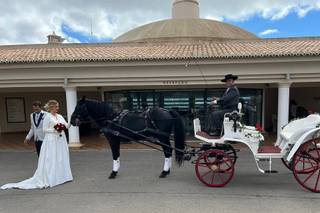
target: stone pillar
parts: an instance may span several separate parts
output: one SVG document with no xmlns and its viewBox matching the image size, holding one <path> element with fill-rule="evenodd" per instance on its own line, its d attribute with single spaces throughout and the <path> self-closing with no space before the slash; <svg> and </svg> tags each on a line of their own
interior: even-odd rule
<svg viewBox="0 0 320 213">
<path fill-rule="evenodd" d="M 65 89 L 66 94 L 67 110 L 68 121 L 72 120 L 71 119 L 71 116 L 77 104 L 77 91 L 76 87 L 70 87 L 66 86 Z M 69 147 L 74 147 L 79 148 L 83 145 L 80 142 L 79 131 L 79 127 L 71 126 L 68 131 L 69 135 Z"/>
<path fill-rule="evenodd" d="M 281 130 L 281 126 L 282 127 L 288 123 L 289 119 L 289 115 L 290 89 L 290 83 L 280 83 L 278 86 L 278 110 L 277 129 L 277 136 L 279 139 L 279 134 Z"/>
</svg>

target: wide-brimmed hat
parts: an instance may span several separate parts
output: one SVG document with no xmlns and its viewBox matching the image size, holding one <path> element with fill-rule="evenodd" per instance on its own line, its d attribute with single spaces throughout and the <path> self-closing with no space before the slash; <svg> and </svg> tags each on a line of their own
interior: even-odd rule
<svg viewBox="0 0 320 213">
<path fill-rule="evenodd" d="M 230 74 L 226 74 L 228 75 L 225 75 L 224 79 L 221 80 L 221 82 L 225 82 L 230 79 L 235 80 L 239 79 L 238 78 L 238 76 Z"/>
</svg>

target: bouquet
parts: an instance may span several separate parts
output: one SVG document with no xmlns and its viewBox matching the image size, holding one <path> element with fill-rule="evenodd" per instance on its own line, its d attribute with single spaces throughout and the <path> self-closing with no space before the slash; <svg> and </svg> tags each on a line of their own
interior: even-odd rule
<svg viewBox="0 0 320 213">
<path fill-rule="evenodd" d="M 258 123 L 257 122 L 255 129 L 256 127 L 256 130 L 260 132 L 260 133 L 264 133 L 264 130 L 262 126 Z"/>
<path fill-rule="evenodd" d="M 61 123 L 57 123 L 54 127 L 54 129 L 60 133 L 65 130 L 67 129 L 65 125 Z M 61 134 L 60 135 L 61 137 Z"/>
</svg>

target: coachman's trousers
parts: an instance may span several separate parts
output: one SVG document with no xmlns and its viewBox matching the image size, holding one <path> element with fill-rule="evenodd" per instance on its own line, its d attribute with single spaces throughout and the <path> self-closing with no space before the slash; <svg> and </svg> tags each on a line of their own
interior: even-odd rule
<svg viewBox="0 0 320 213">
<path fill-rule="evenodd" d="M 215 132 L 221 132 L 223 123 L 223 121 L 225 113 L 229 113 L 235 110 L 233 109 L 223 109 L 225 110 L 221 110 L 212 112 L 210 117 L 208 118 L 211 120 L 211 124 L 210 131 Z"/>
</svg>

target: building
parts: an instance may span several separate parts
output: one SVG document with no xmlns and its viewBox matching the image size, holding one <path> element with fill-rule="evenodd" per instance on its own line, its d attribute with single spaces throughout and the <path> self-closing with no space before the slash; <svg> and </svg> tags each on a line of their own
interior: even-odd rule
<svg viewBox="0 0 320 213">
<path fill-rule="evenodd" d="M 238 27 L 221 22 L 199 18 L 199 3 L 195 0 L 174 0 L 173 5 L 172 18 L 148 24 L 132 30 L 118 37 L 110 44 L 62 44 L 62 39 L 53 34 L 53 42 L 46 44 L 0 46 L 0 133 L 26 131 L 29 127 L 28 115 L 31 102 L 36 99 L 44 101 L 53 98 L 58 99 L 62 105 L 62 113 L 70 116 L 76 104 L 77 98 L 83 96 L 115 102 L 125 99 L 129 109 L 141 109 L 141 103 L 146 102 L 151 106 L 157 105 L 178 110 L 185 118 L 189 133 L 192 131 L 191 120 L 194 116 L 205 117 L 207 105 L 213 96 L 220 96 L 225 87 L 220 81 L 226 73 L 232 73 L 239 76 L 238 86 L 247 111 L 246 117 L 248 124 L 260 123 L 268 129 L 275 130 L 288 122 L 289 99 L 295 99 L 301 106 L 320 112 L 320 96 L 317 92 L 320 85 L 320 38 L 294 38 L 262 39 Z M 73 127 L 70 131 L 69 138 L 71 146 L 79 146 L 79 128 Z"/>
</svg>

